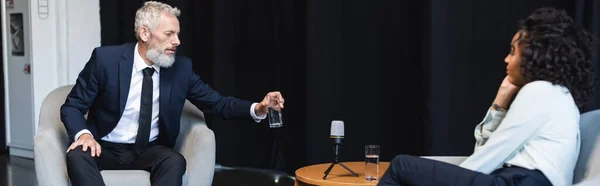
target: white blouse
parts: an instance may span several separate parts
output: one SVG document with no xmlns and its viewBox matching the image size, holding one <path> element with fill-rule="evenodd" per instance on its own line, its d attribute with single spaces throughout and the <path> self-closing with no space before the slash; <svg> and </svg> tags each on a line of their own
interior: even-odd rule
<svg viewBox="0 0 600 186">
<path fill-rule="evenodd" d="M 571 185 L 575 166 L 578 157 L 580 144 L 579 127 L 580 113 L 568 89 L 559 85 L 554 85 L 546 81 L 534 81 L 523 86 L 506 113 L 489 109 L 484 119 L 474 130 L 476 141 L 474 153 L 465 160 L 459 166 L 472 170 L 488 174 L 501 167 L 505 164 L 509 166 L 513 165 L 533 170 L 537 169 L 545 175 L 553 185 Z"/>
</svg>

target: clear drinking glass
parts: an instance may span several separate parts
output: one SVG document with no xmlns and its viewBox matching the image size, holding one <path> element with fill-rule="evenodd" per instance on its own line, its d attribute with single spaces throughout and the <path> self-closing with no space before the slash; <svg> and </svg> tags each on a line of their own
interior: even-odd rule
<svg viewBox="0 0 600 186">
<path fill-rule="evenodd" d="M 269 125 L 270 128 L 278 128 L 283 126 L 281 110 L 279 107 L 279 103 L 277 101 L 276 97 L 272 96 L 271 95 L 270 99 L 268 111 Z M 281 111 L 279 111 L 275 110 L 277 109 Z"/>
<path fill-rule="evenodd" d="M 274 109 L 270 107 L 268 109 L 269 127 L 272 128 L 277 128 L 282 127 L 283 123 L 282 120 L 282 116 L 281 112 Z"/>
<path fill-rule="evenodd" d="M 380 149 L 379 145 L 368 145 L 366 146 L 365 147 L 365 179 L 369 181 L 379 180 L 379 157 Z"/>
</svg>

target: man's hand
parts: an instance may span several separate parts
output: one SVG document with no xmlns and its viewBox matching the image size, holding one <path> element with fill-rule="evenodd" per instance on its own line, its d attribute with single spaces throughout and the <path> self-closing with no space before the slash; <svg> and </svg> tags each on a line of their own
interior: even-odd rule
<svg viewBox="0 0 600 186">
<path fill-rule="evenodd" d="M 90 148 L 92 157 L 99 157 L 101 153 L 101 147 L 94 139 L 90 134 L 83 134 L 76 141 L 71 144 L 67 150 L 67 153 L 72 150 L 76 148 L 81 145 L 83 146 L 82 149 L 85 153 L 87 151 L 88 147 Z"/>
<path fill-rule="evenodd" d="M 268 114 L 268 108 L 270 107 L 280 112 L 283 107 L 284 109 L 284 99 L 280 92 L 279 91 L 275 91 L 273 92 L 269 92 L 260 103 L 255 106 L 255 111 L 256 115 L 263 115 Z"/>
<path fill-rule="evenodd" d="M 502 82 L 499 89 L 496 97 L 494 101 L 494 103 L 501 107 L 505 109 L 507 109 L 510 104 L 510 102 L 515 95 L 519 90 L 522 87 L 517 86 L 513 84 L 508 80 L 508 76 L 506 76 Z"/>
</svg>

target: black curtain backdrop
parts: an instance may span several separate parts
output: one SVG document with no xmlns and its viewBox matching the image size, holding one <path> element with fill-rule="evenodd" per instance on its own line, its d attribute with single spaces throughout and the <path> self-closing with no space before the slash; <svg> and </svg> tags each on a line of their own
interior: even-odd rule
<svg viewBox="0 0 600 186">
<path fill-rule="evenodd" d="M 600 79 L 600 1 L 594 0 L 577 0 L 575 4 L 575 13 L 574 18 L 579 26 L 585 28 L 596 36 L 596 41 L 594 46 L 593 61 L 595 72 L 596 84 L 595 88 L 596 95 L 600 95 L 600 85 L 598 79 Z M 594 105 L 592 109 L 600 109 L 600 96 L 596 96 L 594 101 Z"/>
<path fill-rule="evenodd" d="M 430 82 L 426 85 L 430 87 L 428 105 L 430 116 L 426 125 L 427 136 L 424 145 L 426 149 L 425 154 L 434 155 L 470 155 L 473 150 L 474 139 L 473 134 L 474 126 L 482 120 L 487 110 L 492 103 L 501 82 L 506 75 L 504 58 L 510 51 L 510 41 L 517 31 L 518 21 L 526 17 L 534 10 L 543 6 L 550 6 L 564 9 L 570 12 L 574 4 L 570 1 L 544 0 L 531 0 L 527 1 L 511 0 L 488 1 L 468 0 L 436 0 L 431 3 L 431 25 L 429 41 L 430 45 L 426 55 L 430 57 L 429 62 L 430 66 L 429 70 Z"/>
<path fill-rule="evenodd" d="M 250 167 L 280 170 L 292 174 L 296 169 L 310 164 L 331 162 L 332 148 L 329 136 L 331 120 L 345 120 L 345 137 L 341 155 L 341 161 L 364 161 L 364 145 L 377 144 L 381 146 L 381 161 L 390 161 L 396 154 L 427 155 L 469 155 L 473 149 L 473 127 L 482 120 L 505 74 L 504 58 L 510 50 L 510 41 L 517 28 L 517 22 L 539 7 L 550 6 L 565 9 L 576 19 L 578 24 L 592 31 L 599 37 L 600 3 L 590 0 L 532 0 L 528 1 L 510 0 L 495 1 L 459 0 L 420 1 L 394 0 L 367 1 L 361 0 L 261 0 L 235 0 L 219 1 L 169 0 L 163 1 L 183 10 L 180 19 L 182 44 L 177 54 L 192 57 L 194 69 L 204 81 L 223 94 L 259 102 L 268 91 L 280 90 L 286 99 L 286 106 L 283 112 L 284 128 L 270 129 L 266 120 L 258 124 L 250 120 L 226 121 L 213 116 L 206 109 L 208 126 L 215 132 L 217 143 L 217 163 L 227 166 Z M 112 45 L 135 41 L 133 29 L 135 11 L 144 1 L 101 0 L 100 4 L 102 45 Z M 595 65 L 600 64 L 596 54 Z M 600 103 L 598 99 L 594 108 Z"/>
</svg>

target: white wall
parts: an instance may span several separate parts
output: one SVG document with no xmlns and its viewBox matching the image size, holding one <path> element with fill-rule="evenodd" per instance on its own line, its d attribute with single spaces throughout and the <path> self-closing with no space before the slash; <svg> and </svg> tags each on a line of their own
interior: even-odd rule
<svg viewBox="0 0 600 186">
<path fill-rule="evenodd" d="M 31 51 L 30 53 L 32 93 L 30 97 L 33 101 L 30 110 L 32 114 L 32 123 L 17 123 L 13 122 L 7 117 L 7 125 L 12 128 L 24 125 L 32 125 L 34 130 L 27 134 L 21 131 L 17 134 L 12 132 L 6 136 L 12 136 L 7 139 L 12 155 L 13 149 L 10 142 L 17 136 L 31 137 L 31 143 L 26 145 L 30 150 L 31 157 L 33 157 L 33 135 L 37 129 L 38 122 L 41 104 L 48 93 L 60 86 L 74 83 L 77 76 L 89 58 L 94 47 L 100 46 L 100 29 L 99 0 L 67 0 L 59 1 L 37 0 L 29 0 L 29 15 L 31 38 L 29 45 Z M 4 76 L 10 81 L 16 77 L 9 73 Z M 11 99 L 16 95 L 10 94 L 8 99 Z M 7 115 L 14 110 L 7 109 Z M 14 155 L 28 157 L 28 155 Z M 10 64 L 10 60 L 4 62 Z M 9 92 L 13 92 L 8 86 Z"/>
<path fill-rule="evenodd" d="M 67 40 L 67 44 L 66 48 L 68 49 L 67 55 L 67 73 L 66 82 L 63 82 L 59 85 L 74 84 L 79 73 L 84 67 L 86 62 L 88 61 L 94 48 L 99 47 L 101 43 L 100 24 L 99 0 L 69 0 L 65 17 L 68 23 L 67 28 Z M 67 1 L 61 1 L 64 3 Z"/>
<path fill-rule="evenodd" d="M 78 74 L 82 69 L 89 58 L 94 47 L 100 46 L 100 27 L 99 0 L 71 0 L 67 1 L 51 1 L 56 8 L 49 7 L 55 12 L 50 12 L 46 19 L 42 19 L 44 14 L 37 11 L 32 11 L 32 24 L 33 80 L 35 116 L 39 116 L 41 104 L 46 95 L 57 87 L 74 83 Z M 37 7 L 38 2 L 44 1 L 30 0 L 32 10 Z M 38 117 L 35 117 L 35 124 L 37 130 Z"/>
</svg>

